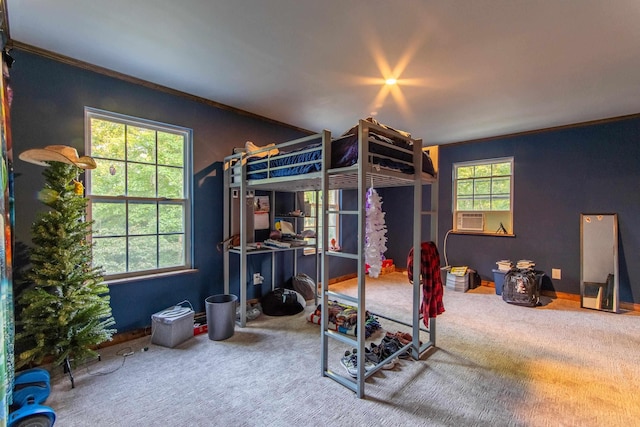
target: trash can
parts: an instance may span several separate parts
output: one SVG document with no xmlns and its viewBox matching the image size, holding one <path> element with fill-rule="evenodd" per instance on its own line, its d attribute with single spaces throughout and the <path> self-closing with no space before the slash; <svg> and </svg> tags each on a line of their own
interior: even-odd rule
<svg viewBox="0 0 640 427">
<path fill-rule="evenodd" d="M 503 287 L 505 275 L 506 275 L 507 271 L 498 270 L 493 268 L 493 272 L 495 288 L 496 295 L 501 295 Z"/>
<path fill-rule="evenodd" d="M 227 339 L 234 335 L 236 312 L 236 307 L 238 298 L 234 295 L 226 294 L 211 295 L 205 299 L 205 305 L 207 322 L 208 334 L 209 339 L 218 341 Z"/>
</svg>

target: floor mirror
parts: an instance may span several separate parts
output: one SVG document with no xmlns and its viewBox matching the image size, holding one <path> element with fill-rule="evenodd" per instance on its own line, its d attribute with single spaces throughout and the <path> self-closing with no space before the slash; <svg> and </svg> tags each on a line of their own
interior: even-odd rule
<svg viewBox="0 0 640 427">
<path fill-rule="evenodd" d="M 618 312 L 619 298 L 618 247 L 618 231 L 617 214 L 583 214 L 581 216 L 580 234 L 581 238 L 581 275 L 580 279 L 581 301 L 581 307 L 586 308 L 614 312 Z"/>
</svg>

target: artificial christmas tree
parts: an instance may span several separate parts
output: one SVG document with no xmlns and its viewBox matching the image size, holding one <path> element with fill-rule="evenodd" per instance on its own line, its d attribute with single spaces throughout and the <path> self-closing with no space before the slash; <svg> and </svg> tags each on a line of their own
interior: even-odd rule
<svg viewBox="0 0 640 427">
<path fill-rule="evenodd" d="M 377 278 L 380 274 L 384 257 L 384 253 L 387 249 L 386 244 L 387 239 L 386 235 L 385 214 L 382 210 L 382 199 L 372 186 L 367 192 L 366 197 L 365 250 L 365 262 L 368 266 L 368 273 L 370 277 Z"/>
<path fill-rule="evenodd" d="M 85 221 L 87 199 L 83 197 L 84 188 L 77 178 L 82 169 L 92 168 L 96 165 L 90 157 L 78 157 L 74 148 L 63 146 L 49 146 L 44 149 L 28 150 L 20 155 L 21 159 L 38 164 L 50 165 L 44 171 L 45 185 L 37 197 L 50 209 L 39 214 L 32 228 L 33 247 L 30 252 L 31 266 L 25 277 L 31 284 L 18 295 L 18 311 L 16 339 L 20 349 L 17 360 L 18 366 L 41 363 L 45 357 L 53 356 L 53 364 L 63 364 L 74 387 L 71 369 L 77 363 L 96 356 L 95 346 L 111 339 L 116 330 L 110 328 L 114 323 L 109 302 L 109 288 L 103 283 L 102 268 L 92 266 L 92 245 L 87 239 L 91 232 L 91 224 Z"/>
</svg>

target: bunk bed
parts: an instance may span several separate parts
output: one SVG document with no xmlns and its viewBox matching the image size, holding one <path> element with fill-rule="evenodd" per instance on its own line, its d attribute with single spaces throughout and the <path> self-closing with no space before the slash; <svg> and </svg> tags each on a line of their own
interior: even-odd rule
<svg viewBox="0 0 640 427">
<path fill-rule="evenodd" d="M 408 323 L 388 317 L 381 313 L 375 315 L 411 328 L 413 340 L 373 368 L 365 371 L 365 334 L 348 336 L 327 328 L 329 300 L 341 300 L 358 307 L 357 330 L 365 331 L 366 302 L 363 297 L 366 277 L 364 255 L 365 227 L 365 194 L 370 185 L 376 188 L 404 186 L 413 188 L 414 211 L 412 220 L 414 225 L 412 244 L 415 253 L 420 253 L 423 216 L 430 216 L 431 241 L 437 241 L 437 147 L 423 148 L 421 140 L 371 120 L 363 120 L 339 138 L 332 139 L 329 131 L 280 144 L 248 150 L 225 158 L 225 189 L 225 232 L 229 232 L 229 193 L 239 197 L 240 243 L 237 250 L 242 258 L 250 254 L 243 231 L 246 226 L 245 197 L 255 190 L 286 191 L 320 191 L 325 201 L 329 190 L 344 189 L 358 190 L 358 208 L 350 211 L 331 211 L 323 208 L 323 221 L 327 225 L 330 215 L 355 215 L 358 222 L 358 249 L 353 253 L 329 251 L 327 233 L 322 233 L 321 276 L 321 359 L 322 375 L 332 379 L 355 392 L 358 397 L 364 397 L 365 381 L 392 358 L 409 351 L 414 359 L 436 344 L 436 318 L 428 319 L 428 328 L 421 326 L 420 304 L 421 300 L 420 280 L 415 280 L 412 289 L 412 321 Z M 333 292 L 329 288 L 331 256 L 355 260 L 357 264 L 357 297 Z M 329 368 L 329 339 L 335 339 L 357 350 L 358 373 L 355 379 L 342 376 Z M 422 211 L 422 188 L 425 184 L 431 186 L 431 204 L 429 211 Z M 225 256 L 225 292 L 229 291 L 228 252 Z M 244 286 L 240 286 L 240 304 L 243 311 L 246 297 Z M 240 283 L 246 283 L 246 272 L 241 260 Z M 420 278 L 420 263 L 415 262 L 412 276 Z M 419 331 L 426 331 L 430 338 L 422 344 Z M 241 327 L 244 317 L 241 312 Z"/>
</svg>

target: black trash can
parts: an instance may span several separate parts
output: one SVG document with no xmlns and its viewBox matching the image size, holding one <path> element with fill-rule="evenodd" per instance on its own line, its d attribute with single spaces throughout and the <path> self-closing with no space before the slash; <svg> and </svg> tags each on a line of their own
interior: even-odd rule
<svg viewBox="0 0 640 427">
<path fill-rule="evenodd" d="M 218 294 L 206 298 L 205 301 L 208 335 L 209 339 L 218 341 L 227 339 L 234 335 L 236 314 L 237 296 L 228 294 Z"/>
</svg>

